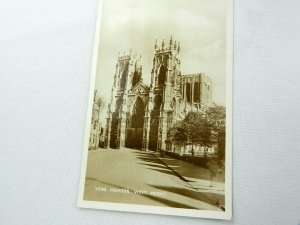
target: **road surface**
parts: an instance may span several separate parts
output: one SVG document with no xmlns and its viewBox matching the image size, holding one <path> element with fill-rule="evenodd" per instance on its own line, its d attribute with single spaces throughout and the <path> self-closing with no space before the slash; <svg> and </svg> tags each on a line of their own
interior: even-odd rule
<svg viewBox="0 0 300 225">
<path fill-rule="evenodd" d="M 84 200 L 121 203 L 135 204 L 193 209 L 220 210 L 212 200 L 202 193 L 192 187 L 189 183 L 182 180 L 154 154 L 150 152 L 128 149 L 115 150 L 113 149 L 101 149 L 93 151 L 89 151 L 84 196 Z"/>
</svg>

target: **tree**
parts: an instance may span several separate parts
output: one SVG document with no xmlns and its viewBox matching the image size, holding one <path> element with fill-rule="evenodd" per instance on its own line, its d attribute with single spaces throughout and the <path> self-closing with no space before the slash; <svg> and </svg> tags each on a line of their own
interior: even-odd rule
<svg viewBox="0 0 300 225">
<path fill-rule="evenodd" d="M 196 112 L 189 112 L 186 116 L 182 121 L 178 122 L 169 130 L 168 137 L 168 142 L 171 143 L 182 146 L 183 145 L 188 144 L 192 146 L 192 156 L 194 156 L 194 146 L 199 145 L 204 147 L 206 152 L 208 148 L 213 146 L 221 140 L 226 139 L 224 138 L 225 132 L 225 107 L 216 105 L 213 105 L 205 110 Z M 225 153 L 225 147 L 224 150 Z"/>
<path fill-rule="evenodd" d="M 213 129 L 213 124 L 208 118 L 205 114 L 198 112 L 189 112 L 185 118 L 182 121 L 178 122 L 169 130 L 168 141 L 177 145 L 181 146 L 188 145 L 192 145 L 192 156 L 194 156 L 194 146 L 199 145 L 207 147 L 210 147 L 216 143 L 216 137 L 215 133 Z"/>
<path fill-rule="evenodd" d="M 186 144 L 188 140 L 187 132 L 184 121 L 179 121 L 170 129 L 169 129 L 168 133 L 168 137 L 167 142 L 171 144 L 175 144 L 179 146 L 182 146 Z"/>
<path fill-rule="evenodd" d="M 225 107 L 216 105 L 209 107 L 204 110 L 196 112 L 189 112 L 186 116 L 182 121 L 176 123 L 173 128 L 171 128 L 168 134 L 169 138 L 168 139 L 169 142 L 179 145 L 183 145 L 188 144 L 192 146 L 192 156 L 194 156 L 194 146 L 199 145 L 204 147 L 206 153 L 208 148 L 213 146 L 217 144 L 219 150 L 218 154 L 218 158 L 206 158 L 206 165 L 208 168 L 211 182 L 211 186 L 212 186 L 217 175 L 224 172 L 225 144 L 226 125 L 225 127 L 226 112 Z"/>
<path fill-rule="evenodd" d="M 226 110 L 224 106 L 216 105 L 218 104 L 213 104 L 213 105 L 206 109 L 205 112 L 210 119 L 211 120 L 216 121 L 214 122 L 220 121 L 224 121 L 226 116 Z"/>
<path fill-rule="evenodd" d="M 105 106 L 105 103 L 102 97 L 98 95 L 98 91 L 96 88 L 94 91 L 94 96 L 93 103 L 96 105 L 98 105 L 99 109 L 100 112 Z"/>
<path fill-rule="evenodd" d="M 218 147 L 219 153 L 218 151 L 218 156 L 220 160 L 224 160 L 225 158 L 226 137 L 226 133 L 225 126 L 220 126 L 218 132 Z"/>
<path fill-rule="evenodd" d="M 226 130 L 226 110 L 224 106 L 220 106 L 215 104 L 213 106 L 209 107 L 206 111 L 207 114 L 210 119 L 210 120 L 214 122 L 214 129 L 217 134 L 218 154 L 218 156 L 220 160 L 224 160 L 225 156 L 225 152 Z"/>
<path fill-rule="evenodd" d="M 205 112 L 191 112 L 186 116 L 185 120 L 188 130 L 188 136 L 190 143 L 192 146 L 192 157 L 194 154 L 194 145 L 197 145 L 204 146 L 206 150 L 215 144 L 217 139 L 216 133 L 214 130 L 214 124 L 206 114 Z"/>
<path fill-rule="evenodd" d="M 206 110 L 207 116 L 209 117 L 210 121 L 212 121 L 214 126 L 214 130 L 217 135 L 218 154 L 218 158 L 214 158 L 210 159 L 207 163 L 207 167 L 209 168 L 209 172 L 211 181 L 211 185 L 209 186 L 213 186 L 213 180 L 216 178 L 217 174 L 222 173 L 224 172 L 225 164 L 225 155 L 226 125 L 225 120 L 226 122 L 226 111 L 225 107 L 216 105 L 213 105 Z"/>
<path fill-rule="evenodd" d="M 105 104 L 103 98 L 101 97 L 97 97 L 95 101 L 95 102 L 99 107 L 100 112 L 103 107 L 104 109 Z"/>
</svg>

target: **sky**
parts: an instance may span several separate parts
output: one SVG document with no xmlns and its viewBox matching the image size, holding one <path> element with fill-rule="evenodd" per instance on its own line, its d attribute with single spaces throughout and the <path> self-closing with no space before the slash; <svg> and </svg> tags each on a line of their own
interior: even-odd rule
<svg viewBox="0 0 300 225">
<path fill-rule="evenodd" d="M 166 43 L 168 43 L 172 34 L 174 41 L 180 42 L 181 48 L 180 58 L 181 58 L 181 74 L 206 73 L 212 80 L 212 98 L 215 103 L 225 105 L 226 99 L 226 0 L 104 0 L 101 23 L 99 52 L 95 88 L 107 104 L 109 103 L 113 79 L 118 56 L 118 52 L 129 52 L 131 48 L 132 51 L 142 55 L 142 64 L 143 68 L 142 75 L 144 82 L 149 85 L 150 81 L 155 40 L 158 39 L 158 45 L 164 38 Z"/>
</svg>

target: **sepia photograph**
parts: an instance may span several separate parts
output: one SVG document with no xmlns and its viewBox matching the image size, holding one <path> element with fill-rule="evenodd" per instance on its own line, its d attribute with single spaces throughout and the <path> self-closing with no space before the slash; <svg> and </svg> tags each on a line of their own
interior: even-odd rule
<svg viewBox="0 0 300 225">
<path fill-rule="evenodd" d="M 81 179 L 78 207 L 124 211 L 221 219 L 231 219 L 232 209 L 232 113 L 232 0 L 121 0 L 104 0 L 99 10 L 95 40 L 93 64 L 91 81 Z"/>
</svg>

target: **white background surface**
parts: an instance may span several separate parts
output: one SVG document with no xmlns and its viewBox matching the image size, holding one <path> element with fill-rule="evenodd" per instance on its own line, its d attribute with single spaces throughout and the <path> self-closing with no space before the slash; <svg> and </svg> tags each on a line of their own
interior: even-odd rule
<svg viewBox="0 0 300 225">
<path fill-rule="evenodd" d="M 233 221 L 223 221 L 95 210 L 77 208 L 76 204 L 78 192 L 87 104 L 94 31 L 96 18 L 96 0 L 85 1 L 81 0 L 12 0 L 0 1 L 0 225 L 78 225 L 113 224 L 198 224 L 279 225 L 300 224 L 300 71 L 300 0 L 277 1 L 271 0 L 236 0 L 234 16 L 234 94 L 233 103 L 234 107 L 233 194 Z"/>
</svg>

